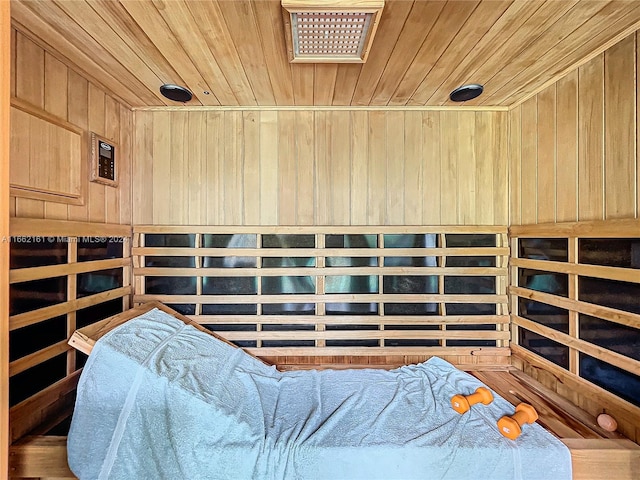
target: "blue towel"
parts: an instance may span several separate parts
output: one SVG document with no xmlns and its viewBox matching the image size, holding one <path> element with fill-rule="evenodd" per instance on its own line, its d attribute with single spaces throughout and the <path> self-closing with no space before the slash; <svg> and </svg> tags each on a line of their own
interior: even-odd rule
<svg viewBox="0 0 640 480">
<path fill-rule="evenodd" d="M 95 346 L 82 373 L 68 441 L 69 466 L 80 479 L 186 479 L 248 479 L 407 480 L 411 479 L 562 480 L 571 478 L 570 453 L 566 446 L 537 424 L 525 425 L 521 436 L 515 442 L 500 435 L 495 422 L 503 415 L 513 413 L 513 406 L 496 395 L 491 405 L 478 405 L 462 416 L 451 408 L 450 399 L 455 393 L 471 394 L 482 383 L 443 360 L 435 357 L 421 364 L 406 366 L 390 371 L 374 369 L 279 372 L 242 351 L 193 328 L 159 310 L 153 310 L 109 332 Z"/>
</svg>

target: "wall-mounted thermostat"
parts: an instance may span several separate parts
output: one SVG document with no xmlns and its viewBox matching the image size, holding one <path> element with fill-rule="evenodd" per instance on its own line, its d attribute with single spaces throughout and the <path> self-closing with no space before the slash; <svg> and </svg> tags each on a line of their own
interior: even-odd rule
<svg viewBox="0 0 640 480">
<path fill-rule="evenodd" d="M 116 161 L 116 154 L 117 146 L 112 142 L 92 132 L 90 135 L 90 148 L 91 170 L 90 179 L 91 181 L 115 187 L 117 186 Z"/>
</svg>

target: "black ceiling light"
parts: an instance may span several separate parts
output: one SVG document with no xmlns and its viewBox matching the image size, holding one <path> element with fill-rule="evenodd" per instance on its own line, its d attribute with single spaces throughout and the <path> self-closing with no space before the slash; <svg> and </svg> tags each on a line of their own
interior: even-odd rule
<svg viewBox="0 0 640 480">
<path fill-rule="evenodd" d="M 470 100 L 475 98 L 482 94 L 483 90 L 483 86 L 478 84 L 469 84 L 457 88 L 451 92 L 450 96 L 450 100 L 457 102 L 461 102 Z"/>
<path fill-rule="evenodd" d="M 178 85 L 170 84 L 165 84 L 160 87 L 160 91 L 162 95 L 171 100 L 178 102 L 187 102 L 191 100 L 193 96 L 189 90 L 184 87 Z"/>
</svg>

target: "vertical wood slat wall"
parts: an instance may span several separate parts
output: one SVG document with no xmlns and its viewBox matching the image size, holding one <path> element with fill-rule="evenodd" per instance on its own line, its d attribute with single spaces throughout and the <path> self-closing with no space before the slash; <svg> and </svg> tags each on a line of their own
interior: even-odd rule
<svg viewBox="0 0 640 480">
<path fill-rule="evenodd" d="M 490 226 L 378 226 L 285 227 L 281 226 L 135 226 L 133 251 L 135 290 L 134 302 L 160 301 L 181 310 L 193 320 L 209 327 L 261 357 L 287 363 L 286 358 L 297 357 L 296 363 L 339 363 L 336 358 L 345 358 L 345 364 L 356 362 L 395 366 L 423 361 L 435 354 L 466 368 L 506 367 L 509 363 L 506 284 L 508 248 L 505 228 Z M 288 283 L 296 279 L 304 279 L 301 289 L 273 288 L 278 281 Z M 301 265 L 274 267 L 282 257 L 304 260 Z M 226 247 L 210 247 L 234 235 L 239 236 Z M 432 246 L 416 246 L 428 237 L 436 240 Z M 267 306 L 276 308 L 280 313 L 268 313 Z M 295 245 L 304 239 L 306 247 Z M 229 305 L 241 307 L 230 312 Z M 286 244 L 273 244 L 278 238 Z M 363 289 L 361 283 L 366 280 L 368 287 Z"/>
<path fill-rule="evenodd" d="M 507 111 L 443 111 L 325 110 L 193 110 L 187 111 L 136 111 L 133 179 L 135 186 L 133 224 L 201 225 L 505 225 L 508 219 L 507 178 Z"/>
<path fill-rule="evenodd" d="M 638 159 L 639 141 L 640 85 L 637 80 L 639 55 L 638 34 L 634 33 L 538 94 L 509 111 L 509 177 L 510 225 L 521 225 L 552 222 L 585 221 L 624 218 L 637 218 L 640 210 L 640 163 Z"/>
<path fill-rule="evenodd" d="M 8 388 L 8 353 L 9 337 L 8 328 L 9 300 L 9 288 L 8 269 L 4 266 L 9 264 L 9 243 L 1 240 L 9 237 L 9 164 L 10 148 L 9 143 L 10 133 L 9 129 L 10 109 L 10 51 L 3 47 L 0 51 L 0 266 L 0 353 L 0 397 L 0 473 L 8 472 L 8 447 L 9 443 L 8 412 L 9 399 Z M 11 33 L 10 24 L 10 2 L 0 2 L 0 44 L 4 46 L 10 42 Z"/>
<path fill-rule="evenodd" d="M 75 205 L 17 197 L 10 197 L 9 209 L 11 217 L 21 217 L 122 224 L 131 224 L 131 159 L 133 140 L 133 111 L 71 69 L 47 50 L 30 38 L 27 33 L 12 28 L 11 33 L 12 64 L 11 69 L 11 95 L 70 123 L 85 131 L 91 131 L 117 144 L 117 173 L 119 186 L 115 188 L 81 179 L 89 185 L 84 205 Z M 25 164 L 15 159 L 13 168 L 20 168 Z M 82 152 L 82 158 L 86 160 L 86 153 Z M 55 171 L 50 171 L 49 175 L 55 175 Z"/>
</svg>

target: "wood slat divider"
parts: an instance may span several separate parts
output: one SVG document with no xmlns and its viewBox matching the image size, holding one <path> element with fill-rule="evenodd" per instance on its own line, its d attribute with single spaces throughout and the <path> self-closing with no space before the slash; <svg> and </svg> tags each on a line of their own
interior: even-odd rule
<svg viewBox="0 0 640 480">
<path fill-rule="evenodd" d="M 128 257 L 120 259 L 114 259 L 98 260 L 82 262 L 72 261 L 68 263 L 60 265 L 51 265 L 40 267 L 34 267 L 10 270 L 9 276 L 9 280 L 11 284 L 62 276 L 73 275 L 95 271 L 129 266 L 131 261 Z"/>
<path fill-rule="evenodd" d="M 476 351 L 482 350 L 484 355 L 504 355 L 511 333 L 504 326 L 508 317 L 506 284 L 508 247 L 505 227 L 463 226 L 344 226 L 334 227 L 312 226 L 154 226 L 140 225 L 133 228 L 136 242 L 132 248 L 136 291 L 133 298 L 135 305 L 156 300 L 178 308 L 186 308 L 190 319 L 211 329 L 261 356 L 271 352 L 278 356 L 305 355 L 353 355 L 354 349 L 363 349 L 362 354 L 381 359 L 389 352 L 418 354 L 421 348 L 428 353 L 433 348 L 468 355 L 470 360 L 460 360 L 467 365 L 477 362 Z M 281 294 L 264 288 L 264 280 L 277 281 L 279 276 L 285 281 L 293 277 L 309 279 L 314 289 L 299 293 L 286 287 Z M 243 290 L 205 295 L 204 282 L 224 285 L 226 278 L 243 279 L 253 285 L 251 295 Z M 241 248 L 235 242 L 226 248 L 203 241 L 205 235 L 251 235 L 250 247 Z M 362 290 L 328 290 L 329 281 L 342 277 L 368 277 L 369 286 Z M 201 315 L 204 310 L 217 306 L 246 305 L 256 309 L 256 314 Z M 248 267 L 211 267 L 197 261 L 209 257 L 231 259 L 235 257 L 250 259 Z M 402 279 L 423 278 L 422 282 L 437 282 L 437 290 L 429 283 L 415 290 L 387 286 L 389 277 L 400 283 Z M 365 235 L 368 243 L 353 245 L 342 240 L 335 246 L 326 239 L 338 235 Z M 271 258 L 313 259 L 296 263 L 303 266 L 265 266 L 264 261 Z M 195 283 L 194 293 L 178 294 L 166 286 L 175 281 Z M 286 304 L 303 315 L 265 314 L 265 308 Z M 166 264 L 171 258 L 196 259 L 195 267 L 171 267 Z M 462 247 L 451 235 L 476 235 L 474 246 Z M 447 304 L 451 312 L 456 312 L 454 304 L 473 312 L 481 306 L 485 314 L 447 315 Z M 293 248 L 288 235 L 306 235 L 303 247 Z M 372 305 L 370 314 L 359 314 L 357 308 L 350 313 L 349 305 Z M 281 235 L 282 249 L 264 242 L 271 235 Z M 190 243 L 171 244 L 170 235 L 183 235 Z M 394 303 L 418 313 L 393 314 Z M 465 290 L 468 281 L 481 282 L 478 290 Z M 155 240 L 152 247 L 145 244 L 150 235 L 169 235 Z M 395 235 L 415 235 L 396 245 Z M 472 257 L 457 263 L 446 258 Z M 153 294 L 141 287 L 153 284 Z M 433 304 L 438 311 L 431 311 L 428 304 Z M 429 260 L 416 263 L 415 257 Z M 329 306 L 341 304 L 337 311 Z M 502 359 L 495 358 L 496 364 L 501 365 Z M 427 241 L 421 235 L 431 235 Z M 463 236 L 459 241 L 471 241 Z"/>
<path fill-rule="evenodd" d="M 627 390 L 623 379 L 640 376 L 640 362 L 626 344 L 640 331 L 640 314 L 633 307 L 635 300 L 634 292 L 640 284 L 640 277 L 633 252 L 640 240 L 640 218 L 514 226 L 509 229 L 512 239 L 511 275 L 512 281 L 508 291 L 512 298 L 511 321 L 513 334 L 511 347 L 515 355 L 514 364 L 528 373 L 538 372 L 543 383 L 571 401 L 583 405 L 595 415 L 598 407 L 617 418 L 620 431 L 637 442 L 640 434 L 636 426 L 640 420 L 640 400 Z M 552 313 L 527 312 L 527 300 L 564 310 L 564 315 L 556 319 Z M 567 285 L 560 288 L 547 288 L 530 282 L 530 278 L 544 278 L 548 273 L 555 276 Z M 598 337 L 591 337 L 589 325 L 598 325 Z M 598 239 L 607 239 L 598 250 Z M 602 280 L 597 291 L 591 286 Z M 525 238 L 529 245 L 520 249 Z M 553 329 L 552 322 L 563 322 Z M 608 386 L 613 392 L 607 392 L 603 386 Z"/>
</svg>

